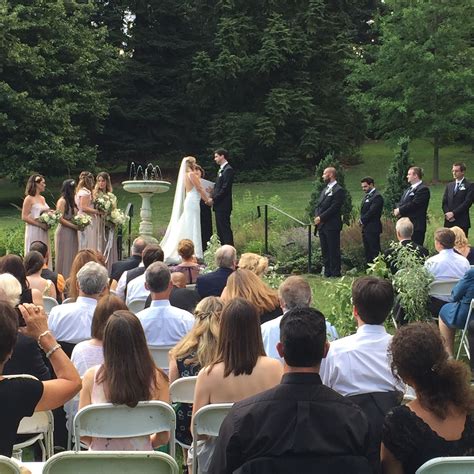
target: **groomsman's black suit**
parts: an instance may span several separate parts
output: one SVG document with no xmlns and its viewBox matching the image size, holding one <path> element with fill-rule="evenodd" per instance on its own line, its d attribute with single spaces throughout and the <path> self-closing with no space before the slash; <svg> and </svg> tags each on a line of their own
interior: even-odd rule
<svg viewBox="0 0 474 474">
<path fill-rule="evenodd" d="M 380 244 L 380 235 L 382 232 L 381 216 L 382 214 L 384 201 L 382 196 L 375 188 L 368 193 L 367 193 L 362 201 L 361 208 L 360 221 L 362 225 L 362 236 L 367 264 L 373 262 L 374 258 L 379 254 L 381 249 Z"/>
<path fill-rule="evenodd" d="M 405 191 L 398 205 L 398 208 L 400 213 L 399 217 L 408 217 L 413 224 L 414 230 L 412 240 L 423 247 L 427 223 L 427 213 L 430 197 L 430 192 L 428 187 L 421 182 L 421 183 L 414 188 L 411 186 Z"/>
<path fill-rule="evenodd" d="M 342 229 L 342 222 L 341 211 L 345 196 L 345 190 L 337 183 L 331 188 L 325 187 L 320 194 L 315 211 L 315 217 L 320 217 L 320 222 L 317 227 L 320 240 L 322 256 L 324 267 L 324 275 L 328 277 L 337 277 L 341 275 L 340 233 Z"/>
<path fill-rule="evenodd" d="M 230 220 L 232 209 L 232 187 L 234 176 L 234 171 L 230 165 L 226 163 L 222 170 L 219 170 L 212 197 L 213 201 L 213 209 L 215 213 L 217 232 L 222 245 L 228 244 L 233 246 L 234 244 Z"/>
<path fill-rule="evenodd" d="M 442 201 L 442 208 L 444 213 L 450 212 L 454 212 L 454 221 L 451 222 L 445 219 L 444 226 L 449 228 L 455 226 L 462 228 L 467 236 L 470 226 L 470 221 L 469 210 L 473 202 L 474 196 L 474 184 L 469 183 L 464 177 L 456 191 L 456 182 L 454 181 L 450 183 L 446 186 Z"/>
</svg>

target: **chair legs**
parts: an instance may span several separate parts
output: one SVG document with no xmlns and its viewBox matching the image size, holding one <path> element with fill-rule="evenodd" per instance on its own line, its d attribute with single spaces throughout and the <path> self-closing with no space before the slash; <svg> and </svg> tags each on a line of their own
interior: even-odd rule
<svg viewBox="0 0 474 474">
<path fill-rule="evenodd" d="M 459 345 L 459 346 L 456 357 L 457 361 L 459 359 L 461 352 L 461 348 L 462 350 L 463 346 L 466 353 L 468 358 L 470 359 L 470 354 L 467 336 L 468 326 L 471 319 L 472 312 L 474 307 L 474 298 L 471 302 L 469 311 L 465 324 L 464 328 L 461 335 L 461 339 Z"/>
</svg>

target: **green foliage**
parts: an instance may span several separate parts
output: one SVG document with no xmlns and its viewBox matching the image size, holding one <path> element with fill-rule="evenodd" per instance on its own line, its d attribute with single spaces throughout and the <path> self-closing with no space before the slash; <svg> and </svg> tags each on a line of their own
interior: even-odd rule
<svg viewBox="0 0 474 474">
<path fill-rule="evenodd" d="M 387 185 L 384 192 L 384 208 L 386 215 L 391 216 L 393 211 L 400 199 L 404 191 L 407 187 L 407 182 L 406 178 L 408 170 L 413 165 L 409 153 L 409 138 L 403 136 L 398 142 L 400 149 L 393 158 L 387 176 Z"/>
<path fill-rule="evenodd" d="M 343 337 L 354 333 L 356 329 L 356 322 L 352 312 L 352 278 L 344 277 L 340 279 L 329 282 L 325 280 L 324 284 L 326 287 L 326 297 L 329 301 L 330 307 L 330 311 L 325 315 L 327 320 L 336 327 L 336 329 L 340 337 Z"/>
<path fill-rule="evenodd" d="M 8 254 L 13 254 L 23 256 L 24 252 L 24 238 L 25 228 L 23 223 L 19 223 L 7 229 L 2 229 L 0 232 L 0 256 Z"/>
<path fill-rule="evenodd" d="M 0 0 L 0 69 L 2 73 L 0 81 L 0 141 L 3 145 L 0 151 L 0 163 L 2 172 L 19 181 L 23 180 L 33 171 L 59 176 L 79 167 L 93 166 L 96 158 L 96 135 L 101 129 L 101 124 L 108 112 L 109 100 L 109 79 L 116 70 L 116 53 L 106 42 L 106 30 L 93 24 L 94 6 L 92 2 L 84 3 L 58 1 L 52 2 L 33 0 L 27 2 Z"/>
<path fill-rule="evenodd" d="M 345 189 L 345 178 L 344 171 L 339 161 L 335 158 L 333 154 L 329 154 L 316 166 L 315 173 L 316 180 L 314 189 L 311 195 L 309 203 L 307 208 L 307 212 L 311 220 L 313 220 L 315 208 L 321 192 L 326 185 L 322 179 L 323 170 L 329 167 L 334 167 L 337 172 L 337 182 Z M 350 223 L 352 215 L 352 198 L 349 192 L 346 192 L 345 200 L 342 209 L 342 213 L 343 223 L 348 224 Z"/>
<path fill-rule="evenodd" d="M 215 254 L 217 250 L 221 245 L 220 241 L 217 234 L 213 234 L 210 239 L 209 244 L 203 256 L 205 267 L 201 273 L 208 273 L 214 271 L 218 268 L 215 261 Z"/>
</svg>

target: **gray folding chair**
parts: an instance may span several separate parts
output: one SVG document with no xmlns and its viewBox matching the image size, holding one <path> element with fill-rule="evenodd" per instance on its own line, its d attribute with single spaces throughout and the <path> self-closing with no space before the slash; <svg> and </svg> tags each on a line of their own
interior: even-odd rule
<svg viewBox="0 0 474 474">
<path fill-rule="evenodd" d="M 436 298 L 451 297 L 451 292 L 453 288 L 459 281 L 459 279 L 449 279 L 447 280 L 436 280 L 432 282 L 429 286 L 429 295 Z"/>
<path fill-rule="evenodd" d="M 168 373 L 169 367 L 169 351 L 175 346 L 153 346 L 149 345 L 148 347 L 156 366 Z"/>
<path fill-rule="evenodd" d="M 463 330 L 461 334 L 461 339 L 459 345 L 458 351 L 456 357 L 457 361 L 460 357 L 461 351 L 463 346 L 468 358 L 470 359 L 470 354 L 467 335 L 468 326 L 473 312 L 474 306 L 474 299 L 471 300 L 471 301 L 469 310 L 465 325 Z"/>
<path fill-rule="evenodd" d="M 132 313 L 136 314 L 141 311 L 145 308 L 146 300 L 146 298 L 138 298 L 132 300 L 127 304 L 128 308 Z"/>
<path fill-rule="evenodd" d="M 440 457 L 431 459 L 418 468 L 415 474 L 472 474 L 474 471 L 474 456 L 461 456 L 459 457 Z"/>
<path fill-rule="evenodd" d="M 185 403 L 192 404 L 194 400 L 194 394 L 197 376 L 192 376 L 188 377 L 183 377 L 174 381 L 169 387 L 170 393 L 170 399 L 172 403 Z M 189 449 L 191 445 L 187 445 L 177 440 L 176 442 L 185 449 Z"/>
<path fill-rule="evenodd" d="M 43 303 L 44 311 L 48 316 L 52 308 L 58 305 L 58 303 L 56 299 L 51 297 L 45 296 L 43 296 Z"/>
<path fill-rule="evenodd" d="M 2 455 L 0 455 L 0 473 L 5 474 L 21 474 L 20 467 L 20 463 L 15 460 Z"/>
</svg>

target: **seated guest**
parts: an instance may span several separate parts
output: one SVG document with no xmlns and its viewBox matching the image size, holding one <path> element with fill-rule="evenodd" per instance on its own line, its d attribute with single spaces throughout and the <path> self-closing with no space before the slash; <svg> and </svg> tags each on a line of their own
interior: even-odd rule
<svg viewBox="0 0 474 474">
<path fill-rule="evenodd" d="M 246 253 L 242 254 L 238 263 L 238 268 L 250 270 L 258 276 L 261 277 L 267 272 L 269 263 L 268 258 L 254 253 Z"/>
<path fill-rule="evenodd" d="M 410 248 L 419 255 L 421 261 L 428 257 L 429 253 L 427 249 L 417 243 L 413 242 L 412 237 L 414 229 L 413 224 L 408 217 L 402 217 L 396 223 L 396 236 L 399 243 L 404 247 Z M 396 260 L 396 247 L 391 247 L 384 252 L 384 259 L 387 263 L 392 274 L 395 274 L 398 270 Z"/>
<path fill-rule="evenodd" d="M 145 271 L 153 262 L 163 262 L 164 258 L 164 254 L 162 248 L 157 244 L 150 244 L 145 247 L 142 256 L 142 265 L 134 269 L 127 271 L 125 275 L 125 279 L 124 298 L 128 306 L 132 300 L 139 299 L 146 299 L 150 293 L 145 287 Z"/>
<path fill-rule="evenodd" d="M 393 371 L 406 383 L 415 389 L 416 399 L 403 406 L 397 407 L 387 415 L 383 430 L 381 457 L 383 472 L 388 474 L 395 473 L 414 474 L 417 469 L 428 460 L 437 457 L 471 455 L 474 444 L 474 420 L 472 413 L 474 406 L 474 397 L 469 385 L 468 367 L 460 361 L 449 360 L 440 335 L 436 327 L 429 323 L 413 323 L 399 329 L 394 336 L 390 348 Z"/>
<path fill-rule="evenodd" d="M 237 297 L 244 298 L 256 307 L 260 325 L 283 314 L 280 306 L 277 292 L 264 283 L 258 276 L 249 270 L 239 268 L 228 277 L 227 284 L 222 293 L 222 298 L 225 303 Z"/>
<path fill-rule="evenodd" d="M 387 333 L 384 324 L 392 308 L 394 301 L 394 293 L 391 281 L 369 276 L 356 279 L 352 286 L 353 313 L 358 327 L 356 334 L 339 339 L 331 343 L 327 356 L 321 363 L 320 374 L 323 383 L 342 395 L 348 397 L 363 409 L 369 421 L 370 437 L 370 459 L 375 472 L 379 472 L 381 434 L 385 414 L 393 407 L 401 403 L 403 387 L 391 372 L 387 351 L 392 336 Z"/>
<path fill-rule="evenodd" d="M 172 272 L 171 275 L 171 279 L 173 286 L 172 290 L 170 294 L 170 304 L 175 307 L 183 309 L 191 313 L 193 313 L 196 306 L 200 300 L 200 297 L 195 289 L 186 288 L 186 284 L 185 275 L 180 272 Z"/>
<path fill-rule="evenodd" d="M 138 319 L 132 312 L 120 310 L 114 312 L 109 318 L 104 328 L 103 343 L 104 363 L 87 370 L 84 376 L 79 405 L 80 409 L 91 404 L 108 402 L 118 405 L 127 405 L 134 408 L 140 401 L 157 400 L 169 403 L 169 394 L 168 379 L 161 369 L 157 368 L 147 348 L 144 332 Z M 147 436 L 128 438 L 81 438 L 81 441 L 89 445 L 89 450 L 149 451 L 168 442 L 170 432 L 166 431 Z M 117 350 L 117 348 L 126 348 L 126 350 Z"/>
<path fill-rule="evenodd" d="M 194 243 L 189 239 L 183 239 L 179 241 L 177 250 L 179 255 L 181 258 L 181 264 L 170 267 L 171 272 L 180 272 L 184 274 L 186 279 L 186 284 L 192 284 L 196 283 L 196 279 L 200 272 L 202 267 L 197 263 L 196 258 L 194 254 Z"/>
<path fill-rule="evenodd" d="M 458 253 L 464 257 L 469 261 L 470 265 L 474 265 L 474 248 L 470 246 L 463 229 L 457 226 L 451 227 L 451 229 L 455 235 L 455 241 L 454 250 Z"/>
<path fill-rule="evenodd" d="M 199 275 L 196 281 L 196 289 L 200 297 L 203 298 L 209 296 L 221 296 L 223 290 L 226 285 L 229 275 L 235 270 L 236 260 L 236 252 L 235 248 L 229 245 L 224 245 L 216 250 L 215 261 L 218 269 L 209 273 Z"/>
<path fill-rule="evenodd" d="M 30 288 L 30 286 L 26 276 L 25 268 L 22 260 L 18 255 L 9 254 L 0 258 L 0 274 L 8 273 L 12 275 L 20 282 L 22 289 L 20 297 L 20 304 L 27 303 L 32 303 L 43 306 L 43 298 L 41 293 L 39 290 Z"/>
<path fill-rule="evenodd" d="M 49 252 L 49 248 L 44 242 L 40 241 L 33 241 L 30 246 L 30 251 L 37 251 L 43 256 L 44 260 L 44 265 L 41 274 L 42 277 L 53 282 L 55 286 L 56 292 L 56 299 L 60 304 L 62 300 L 62 294 L 64 290 L 65 280 L 62 274 L 55 272 L 48 268 L 48 262 L 50 257 Z"/>
<path fill-rule="evenodd" d="M 439 326 L 441 334 L 444 339 L 447 351 L 450 356 L 454 356 L 454 339 L 456 329 L 464 329 L 466 321 L 470 308 L 471 301 L 474 297 L 474 269 L 470 269 L 454 287 L 451 294 L 451 299 L 453 302 L 444 304 L 439 313 Z"/>
<path fill-rule="evenodd" d="M 19 307 L 26 324 L 23 333 L 38 342 L 52 366 L 56 375 L 56 379 L 42 382 L 37 380 L 21 377 L 9 379 L 0 376 L 0 417 L 2 421 L 0 427 L 0 455 L 11 457 L 19 423 L 23 417 L 30 416 L 36 411 L 52 410 L 62 405 L 79 391 L 81 387 L 81 380 L 73 365 L 52 334 L 48 329 L 47 318 L 42 308 L 32 304 L 26 304 Z M 11 355 L 17 339 L 18 329 L 18 316 L 14 309 L 6 303 L 0 301 L 0 375 L 6 362 Z"/>
<path fill-rule="evenodd" d="M 170 384 L 181 377 L 196 376 L 202 367 L 210 365 L 217 358 L 217 352 L 221 313 L 223 308 L 222 300 L 217 297 L 207 297 L 199 302 L 194 313 L 195 321 L 193 328 L 169 353 L 169 370 Z M 192 404 L 178 404 L 177 411 L 176 439 L 181 443 L 187 445 L 192 445 L 192 436 L 190 430 L 192 411 Z"/>
<path fill-rule="evenodd" d="M 163 262 L 154 262 L 147 269 L 145 275 L 145 282 L 147 290 L 150 291 L 152 300 L 150 307 L 140 311 L 137 315 L 142 324 L 148 345 L 155 346 L 173 346 L 184 336 L 191 330 L 194 324 L 194 316 L 190 313 L 181 309 L 171 306 L 169 298 L 172 289 L 171 276 L 169 269 Z"/>
<path fill-rule="evenodd" d="M 42 277 L 41 274 L 44 264 L 44 258 L 38 251 L 29 251 L 24 259 L 25 270 L 30 288 L 34 288 L 41 292 L 43 296 L 51 297 L 56 299 L 56 290 L 53 282 Z"/>
<path fill-rule="evenodd" d="M 284 473 L 297 472 L 292 469 L 298 464 L 299 472 L 338 473 L 371 473 L 367 460 L 368 426 L 367 420 L 361 409 L 322 383 L 318 373 L 321 361 L 327 352 L 325 317 L 317 310 L 310 308 L 297 308 L 288 311 L 281 320 L 281 340 L 278 344 L 278 351 L 285 361 L 283 378 L 275 387 L 245 399 L 235 404 L 221 426 L 209 472 L 213 474 L 232 474 L 245 463 L 258 462 L 259 458 L 264 458 L 261 464 L 256 464 L 254 470 L 243 470 L 238 472 Z M 319 464 L 326 460 L 331 463 L 331 469 L 320 469 Z"/>
<path fill-rule="evenodd" d="M 311 287 L 305 279 L 299 276 L 290 276 L 282 282 L 278 290 L 278 294 L 280 305 L 284 314 L 288 311 L 297 308 L 308 308 L 312 301 L 312 294 Z M 261 325 L 261 329 L 262 337 L 265 351 L 268 356 L 280 360 L 283 364 L 283 360 L 278 353 L 276 348 L 277 344 L 280 340 L 280 323 L 283 316 L 280 316 Z M 337 332 L 333 326 L 326 322 L 327 332 L 328 339 L 332 341 L 338 337 Z"/>
<path fill-rule="evenodd" d="M 433 276 L 435 281 L 439 281 L 457 279 L 461 279 L 468 270 L 470 270 L 470 265 L 466 258 L 454 251 L 455 235 L 451 229 L 445 228 L 440 228 L 435 231 L 434 238 L 435 249 L 438 251 L 438 254 L 428 259 L 425 263 L 425 267 Z M 430 297 L 430 303 L 429 308 L 431 313 L 434 317 L 438 317 L 439 311 L 444 304 L 449 301 L 449 297 L 441 296 L 435 297 Z"/>
<path fill-rule="evenodd" d="M 106 268 L 100 264 L 95 262 L 88 262 L 81 268 L 77 274 L 78 297 L 75 302 L 56 306 L 51 309 L 48 321 L 51 329 L 56 336 L 58 340 L 63 342 L 67 352 L 70 356 L 74 345 L 91 337 L 91 326 L 93 315 L 99 299 L 108 289 L 108 274 Z"/>
<path fill-rule="evenodd" d="M 7 375 L 14 374 L 28 374 L 33 376 L 40 380 L 49 380 L 51 377 L 50 371 L 43 359 L 41 351 L 36 340 L 21 333 L 18 333 L 17 340 L 10 358 L 4 365 L 3 374 Z M 18 305 L 21 293 L 21 286 L 17 279 L 10 273 L 0 274 L 0 300 L 16 310 L 17 314 L 17 321 L 19 321 L 17 304 Z"/>
<path fill-rule="evenodd" d="M 217 356 L 213 363 L 199 371 L 195 391 L 193 409 L 193 415 L 202 407 L 210 404 L 217 403 L 235 402 L 264 391 L 275 386 L 280 382 L 283 370 L 281 364 L 273 359 L 265 356 L 256 307 L 242 298 L 235 298 L 225 305 L 221 317 L 221 323 L 218 344 Z M 211 457 L 215 440 L 211 438 L 202 443 L 198 454 L 199 464 L 205 473 Z"/>
<path fill-rule="evenodd" d="M 118 282 L 124 271 L 130 270 L 137 267 L 140 263 L 142 258 L 142 253 L 147 244 L 145 239 L 141 237 L 137 237 L 133 242 L 131 249 L 131 255 L 126 259 L 113 263 L 110 276 L 112 283 L 111 288 L 115 289 L 114 288 L 113 281 Z"/>
</svg>

